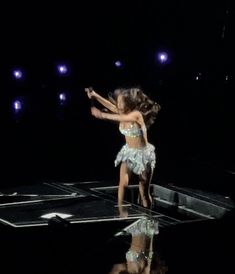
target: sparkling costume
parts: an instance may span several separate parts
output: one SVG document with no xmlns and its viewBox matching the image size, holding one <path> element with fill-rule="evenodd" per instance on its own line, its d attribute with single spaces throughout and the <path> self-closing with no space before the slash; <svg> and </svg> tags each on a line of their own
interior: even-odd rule
<svg viewBox="0 0 235 274">
<path fill-rule="evenodd" d="M 127 232 L 131 234 L 132 236 L 136 236 L 142 234 L 146 235 L 147 237 L 151 238 L 159 233 L 158 223 L 156 220 L 152 220 L 147 218 L 142 218 L 133 226 L 129 228 L 128 228 Z M 129 249 L 126 253 L 126 260 L 130 262 L 137 262 L 143 258 L 148 259 L 152 259 L 153 253 L 154 252 L 148 252 L 148 254 L 147 254 L 143 251 L 139 252 Z"/>
<path fill-rule="evenodd" d="M 115 166 L 119 165 L 121 162 L 125 162 L 130 170 L 134 173 L 138 175 L 142 174 L 147 168 L 149 164 L 153 172 L 153 170 L 155 166 L 156 161 L 155 148 L 153 145 L 148 143 L 145 147 L 139 148 L 131 148 L 126 144 L 122 147 L 117 156 L 115 160 Z M 141 127 L 141 128 L 132 123 L 130 127 L 126 128 L 119 127 L 120 132 L 124 135 L 128 137 L 135 138 L 141 136 L 145 134 L 147 130 L 145 126 Z"/>
</svg>

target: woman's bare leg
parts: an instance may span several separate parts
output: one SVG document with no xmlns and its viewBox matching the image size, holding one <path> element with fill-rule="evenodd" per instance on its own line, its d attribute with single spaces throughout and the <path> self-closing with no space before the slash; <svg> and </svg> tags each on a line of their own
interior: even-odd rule
<svg viewBox="0 0 235 274">
<path fill-rule="evenodd" d="M 120 168 L 120 176 L 118 190 L 118 205 L 121 206 L 123 202 L 124 199 L 125 189 L 128 186 L 131 173 L 126 164 L 127 163 L 122 162 Z"/>
<path fill-rule="evenodd" d="M 150 185 L 153 173 L 153 170 L 149 167 L 139 176 L 139 194 L 142 206 L 147 208 L 151 208 L 152 202 L 152 198 L 150 192 Z"/>
</svg>

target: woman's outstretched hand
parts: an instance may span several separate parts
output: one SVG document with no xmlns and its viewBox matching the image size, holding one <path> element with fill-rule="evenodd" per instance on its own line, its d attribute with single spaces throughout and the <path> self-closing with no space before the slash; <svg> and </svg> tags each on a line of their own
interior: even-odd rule
<svg viewBox="0 0 235 274">
<path fill-rule="evenodd" d="M 100 119 L 104 118 L 102 116 L 102 112 L 98 109 L 95 107 L 91 107 L 91 114 L 95 117 L 99 119 Z"/>
<path fill-rule="evenodd" d="M 85 92 L 86 92 L 89 99 L 91 99 L 95 97 L 96 96 L 96 92 L 91 88 L 85 88 Z"/>
</svg>

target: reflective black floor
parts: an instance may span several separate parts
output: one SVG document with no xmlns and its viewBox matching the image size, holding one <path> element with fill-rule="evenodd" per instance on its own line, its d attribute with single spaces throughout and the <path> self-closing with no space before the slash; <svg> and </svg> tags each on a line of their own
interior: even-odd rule
<svg viewBox="0 0 235 274">
<path fill-rule="evenodd" d="M 1 218 L 8 219 L 9 224 L 3 222 L 0 225 L 1 257 L 0 255 L 1 269 L 5 269 L 3 273 L 32 273 L 36 274 L 43 273 L 98 273 L 102 274 L 117 273 L 160 273 L 234 273 L 234 263 L 235 259 L 234 246 L 234 213 L 232 209 L 220 219 L 212 218 L 192 218 L 175 219 L 167 215 L 168 209 L 165 215 L 158 212 L 147 212 L 133 205 L 129 206 L 130 216 L 123 218 L 119 217 L 115 208 L 115 201 L 104 196 L 90 196 L 85 190 L 77 196 L 73 195 L 64 201 L 61 197 L 63 187 L 56 193 L 57 197 L 50 201 L 48 196 L 40 196 L 41 201 L 25 205 L 26 195 L 24 199 L 2 196 L 2 201 L 7 204 L 0 207 Z M 39 214 L 54 211 L 61 212 L 62 207 L 64 213 L 73 212 L 75 217 L 64 219 L 57 216 L 49 220 L 47 224 L 38 221 Z M 32 189 L 25 190 L 21 194 L 27 195 L 32 194 Z M 70 195 L 64 188 L 64 195 Z M 19 224 L 16 228 L 10 224 Z M 107 217 L 102 219 L 102 212 Z M 19 203 L 10 205 L 12 201 Z M 45 194 L 41 188 L 41 195 Z M 93 212 L 90 216 L 85 214 Z M 76 219 L 80 222 L 72 222 Z"/>
<path fill-rule="evenodd" d="M 126 256 L 127 252 L 131 247 L 138 250 L 145 251 L 145 255 L 148 256 L 150 250 L 149 246 L 143 238 L 138 239 L 138 235 L 121 232 L 125 227 L 131 224 L 129 221 L 115 222 L 76 224 L 62 228 L 51 227 L 29 228 L 16 231 L 1 229 L 1 266 L 8 271 L 4 273 L 108 273 L 201 273 L 234 273 L 234 227 L 230 221 L 209 221 L 172 226 L 163 228 L 159 228 L 159 234 L 153 236 L 152 249 L 153 254 L 151 260 L 145 260 L 132 263 L 128 262 Z M 141 269 L 146 272 L 133 272 L 137 269 Z"/>
</svg>

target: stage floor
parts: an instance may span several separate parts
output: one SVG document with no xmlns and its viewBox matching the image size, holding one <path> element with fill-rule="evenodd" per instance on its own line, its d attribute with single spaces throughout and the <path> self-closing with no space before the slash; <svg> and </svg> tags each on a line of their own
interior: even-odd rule
<svg viewBox="0 0 235 274">
<path fill-rule="evenodd" d="M 233 218 L 229 217 L 234 209 L 233 201 L 229 198 L 203 192 L 169 186 L 152 185 L 151 189 L 154 199 L 154 206 L 151 211 L 136 205 L 137 186 L 133 185 L 128 188 L 125 202 L 123 206 L 126 211 L 126 216 L 121 216 L 117 206 L 117 187 L 111 182 L 97 182 L 45 183 L 33 186 L 24 186 L 2 190 L 0 194 L 1 250 L 1 260 L 3 267 L 7 268 L 9 273 L 118 273 L 127 267 L 126 253 L 133 244 L 134 235 L 133 230 L 141 222 L 146 220 L 155 224 L 152 235 L 153 251 L 150 268 L 152 273 L 218 273 L 233 272 L 234 252 L 228 250 L 234 247 L 234 229 Z"/>
</svg>

